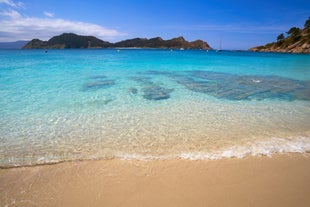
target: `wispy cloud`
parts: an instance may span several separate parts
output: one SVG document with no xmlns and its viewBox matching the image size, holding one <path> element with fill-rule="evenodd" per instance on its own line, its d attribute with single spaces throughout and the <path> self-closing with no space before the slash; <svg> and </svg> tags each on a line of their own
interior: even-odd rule
<svg viewBox="0 0 310 207">
<path fill-rule="evenodd" d="M 0 41 L 4 42 L 7 41 L 26 40 L 30 40 L 34 38 L 38 38 L 44 40 L 51 38 L 52 36 L 67 32 L 76 33 L 82 35 L 92 35 L 104 39 L 112 40 L 117 37 L 125 35 L 125 34 L 118 31 L 118 30 L 106 28 L 100 25 L 87 22 L 77 21 L 68 20 L 60 18 L 55 18 L 53 13 L 46 11 L 42 13 L 47 17 L 32 17 L 26 16 L 22 14 L 15 9 L 20 8 L 26 6 L 21 2 L 15 2 L 11 0 L 0 0 L 0 4 L 3 3 L 9 6 L 6 10 L 0 10 Z"/>
<path fill-rule="evenodd" d="M 5 4 L 11 7 L 16 8 L 25 8 L 25 4 L 24 3 L 19 1 L 20 2 L 15 2 L 11 0 L 0 0 L 0 4 Z"/>
<path fill-rule="evenodd" d="M 48 17 L 52 17 L 50 18 L 54 17 L 54 14 L 50 12 L 44 11 L 44 15 Z"/>
<path fill-rule="evenodd" d="M 16 19 L 21 17 L 20 13 L 14 10 L 5 10 L 7 11 L 2 11 L 0 12 L 0 16 L 9 17 L 13 19 Z"/>
</svg>

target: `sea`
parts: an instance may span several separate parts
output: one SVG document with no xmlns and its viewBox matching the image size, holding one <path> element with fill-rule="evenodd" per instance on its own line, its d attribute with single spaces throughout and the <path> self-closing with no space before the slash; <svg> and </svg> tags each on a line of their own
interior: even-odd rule
<svg viewBox="0 0 310 207">
<path fill-rule="evenodd" d="M 26 166 L 80 160 L 115 159 L 143 160 L 170 159 L 189 159 L 193 160 L 231 158 L 242 158 L 248 156 L 271 156 L 276 153 L 306 153 L 310 151 L 310 54 L 257 53 L 244 51 L 225 51 L 150 49 L 85 49 L 39 50 L 0 50 L 0 167 Z"/>
</svg>

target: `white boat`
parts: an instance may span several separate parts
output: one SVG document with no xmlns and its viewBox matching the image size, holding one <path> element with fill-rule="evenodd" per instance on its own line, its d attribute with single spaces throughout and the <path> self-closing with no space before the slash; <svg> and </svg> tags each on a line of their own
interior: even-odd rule
<svg viewBox="0 0 310 207">
<path fill-rule="evenodd" d="M 222 50 L 222 36 L 220 39 L 219 49 L 215 51 L 217 52 L 221 52 Z"/>
</svg>

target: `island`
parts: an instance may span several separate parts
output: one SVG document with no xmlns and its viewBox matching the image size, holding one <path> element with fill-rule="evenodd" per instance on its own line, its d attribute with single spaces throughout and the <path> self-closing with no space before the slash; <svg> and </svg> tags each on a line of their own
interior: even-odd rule
<svg viewBox="0 0 310 207">
<path fill-rule="evenodd" d="M 310 53 L 310 16 L 306 22 L 305 22 L 303 30 L 297 27 L 294 27 L 290 28 L 288 32 L 287 31 L 285 36 L 282 32 L 282 34 L 278 35 L 277 40 L 276 42 L 269 43 L 265 45 L 261 46 L 257 46 L 249 49 L 250 51 L 259 52 L 275 52 L 296 53 Z"/>
<path fill-rule="evenodd" d="M 200 49 L 204 49 L 208 50 L 212 49 L 207 42 L 201 40 L 197 40 L 190 42 L 185 40 L 182 36 L 174 38 L 168 40 L 164 40 L 160 37 L 150 38 L 152 39 L 142 38 L 137 38 L 120 41 L 121 42 L 112 43 L 99 39 L 93 36 L 85 36 L 79 35 L 72 33 L 65 33 L 58 36 L 53 37 L 47 41 L 43 41 L 39 39 L 34 39 L 24 45 L 23 49 L 58 49 L 91 48 L 169 48 Z"/>
</svg>

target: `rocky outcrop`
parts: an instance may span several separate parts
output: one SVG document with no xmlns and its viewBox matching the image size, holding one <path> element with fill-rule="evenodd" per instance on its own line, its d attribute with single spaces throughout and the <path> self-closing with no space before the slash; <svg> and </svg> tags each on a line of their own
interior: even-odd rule
<svg viewBox="0 0 310 207">
<path fill-rule="evenodd" d="M 179 37 L 168 40 L 164 40 L 160 37 L 150 38 L 152 39 L 142 38 L 138 38 L 130 39 L 122 41 L 115 43 L 111 43 L 104 41 L 92 36 L 82 36 L 71 33 L 66 33 L 54 37 L 47 41 L 42 41 L 38 39 L 34 39 L 25 45 L 22 49 L 45 49 L 56 48 L 60 49 L 67 48 L 109 48 L 118 47 L 127 48 L 131 47 L 142 48 L 173 48 L 196 49 L 212 49 L 207 43 L 201 40 L 198 40 L 191 42 L 186 41 L 183 37 Z"/>
<path fill-rule="evenodd" d="M 268 45 L 255 47 L 249 49 L 250 51 L 259 52 L 273 52 L 292 53 L 310 53 L 310 43 L 308 42 L 299 41 L 295 43 L 286 47 L 280 47 L 282 46 L 276 43 L 266 44 Z"/>
<path fill-rule="evenodd" d="M 301 29 L 294 27 L 290 29 L 287 33 L 287 37 L 284 36 L 284 34 L 280 34 L 277 39 L 277 42 L 270 43 L 265 45 L 261 46 L 254 47 L 249 49 L 250 51 L 261 52 L 276 52 L 297 53 L 310 53 L 310 17 L 305 24 L 305 28 Z"/>
<path fill-rule="evenodd" d="M 108 47 L 112 45 L 111 43 L 103 41 L 95 37 L 91 36 L 84 36 L 78 35 L 71 33 L 64 33 L 64 34 L 57 36 L 54 37 L 47 41 L 43 41 L 38 39 L 34 39 L 28 43 L 22 48 L 25 49 L 46 49 L 55 48 L 59 49 L 68 48 L 68 49 L 73 48 L 99 48 Z"/>
</svg>

